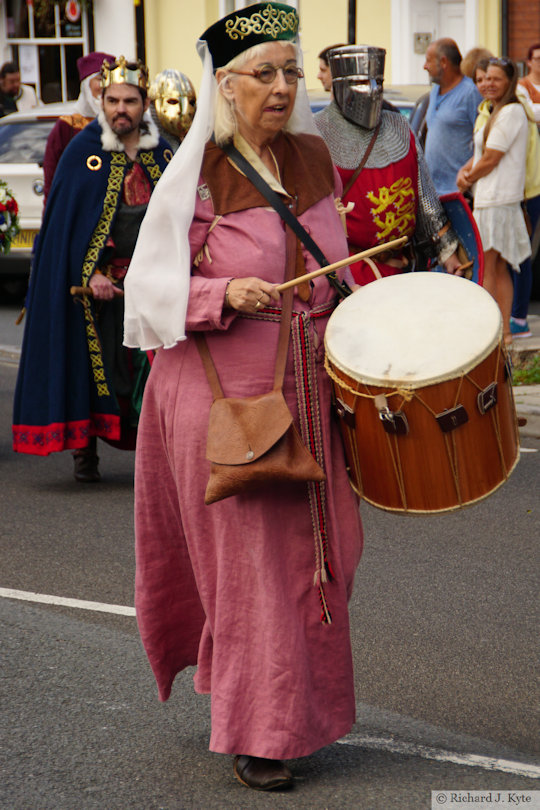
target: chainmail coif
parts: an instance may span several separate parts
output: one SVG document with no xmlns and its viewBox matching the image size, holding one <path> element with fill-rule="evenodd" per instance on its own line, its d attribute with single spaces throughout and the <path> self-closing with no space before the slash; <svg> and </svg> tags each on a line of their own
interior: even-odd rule
<svg viewBox="0 0 540 810">
<path fill-rule="evenodd" d="M 315 115 L 315 122 L 327 145 L 334 163 L 344 169 L 356 169 L 360 162 L 372 138 L 373 130 L 365 129 L 343 117 L 337 106 L 333 100 L 325 109 Z M 401 114 L 382 110 L 380 131 L 366 164 L 366 168 L 383 168 L 404 158 L 409 150 L 410 138 L 410 131 L 406 120 Z"/>
</svg>

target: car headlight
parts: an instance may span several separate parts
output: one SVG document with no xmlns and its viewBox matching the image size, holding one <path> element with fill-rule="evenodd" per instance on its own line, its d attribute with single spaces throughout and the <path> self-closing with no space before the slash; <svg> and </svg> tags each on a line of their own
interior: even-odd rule
<svg viewBox="0 0 540 810">
<path fill-rule="evenodd" d="M 41 196 L 44 194 L 44 184 L 43 180 L 39 179 L 33 182 L 32 187 L 35 194 Z"/>
</svg>

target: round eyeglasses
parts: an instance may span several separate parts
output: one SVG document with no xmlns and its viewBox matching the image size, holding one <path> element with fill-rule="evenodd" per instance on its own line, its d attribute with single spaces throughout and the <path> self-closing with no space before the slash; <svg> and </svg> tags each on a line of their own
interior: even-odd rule
<svg viewBox="0 0 540 810">
<path fill-rule="evenodd" d="M 259 80 L 265 84 L 271 84 L 276 79 L 277 73 L 281 69 L 286 83 L 291 85 L 296 83 L 300 78 L 304 78 L 304 73 L 302 69 L 295 65 L 283 66 L 274 66 L 269 64 L 264 65 L 260 68 L 249 71 L 243 71 L 229 70 L 228 72 L 233 74 L 251 76 Z"/>
</svg>

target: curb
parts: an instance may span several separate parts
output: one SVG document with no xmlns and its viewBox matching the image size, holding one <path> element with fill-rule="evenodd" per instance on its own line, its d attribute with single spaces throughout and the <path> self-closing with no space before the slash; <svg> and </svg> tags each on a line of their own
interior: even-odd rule
<svg viewBox="0 0 540 810">
<path fill-rule="evenodd" d="M 21 349 L 15 346 L 3 345 L 0 344 L 0 358 L 13 364 L 18 364 L 20 360 L 21 353 Z"/>
<path fill-rule="evenodd" d="M 526 424 L 519 428 L 519 433 L 521 437 L 524 437 L 536 439 L 540 439 L 540 415 L 535 414 L 531 415 L 522 411 L 517 412 L 526 416 L 527 420 Z"/>
</svg>

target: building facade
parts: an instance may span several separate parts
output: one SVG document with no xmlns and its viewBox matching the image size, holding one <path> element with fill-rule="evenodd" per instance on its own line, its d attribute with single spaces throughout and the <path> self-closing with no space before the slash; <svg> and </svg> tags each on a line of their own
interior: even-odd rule
<svg viewBox="0 0 540 810">
<path fill-rule="evenodd" d="M 76 62 L 80 56 L 92 50 L 99 50 L 131 56 L 135 55 L 140 34 L 140 4 L 134 5 L 134 0 L 72 0 L 59 2 L 55 0 L 0 0 L 0 62 L 14 61 L 19 64 L 22 81 L 35 87 L 39 97 L 46 103 L 71 100 L 78 97 L 79 83 Z"/>
<path fill-rule="evenodd" d="M 201 67 L 195 44 L 201 32 L 223 15 L 250 5 L 250 0 L 126 0 L 0 0 L 0 59 L 19 62 L 23 82 L 34 85 L 44 102 L 73 99 L 78 95 L 77 57 L 91 50 L 101 50 L 147 61 L 152 75 L 166 68 L 175 68 L 187 74 L 197 88 L 201 75 Z M 331 44 L 348 42 L 349 30 L 355 29 L 356 42 L 376 45 L 387 49 L 386 84 L 428 84 L 423 66 L 425 50 L 432 40 L 442 36 L 454 37 L 463 53 L 480 44 L 499 55 L 504 45 L 512 59 L 524 60 L 531 36 L 537 40 L 540 36 L 540 0 L 376 0 L 355 0 L 289 0 L 300 12 L 307 88 L 321 91 L 317 76 L 319 51 Z M 356 6 L 355 25 L 351 26 L 352 8 Z"/>
<path fill-rule="evenodd" d="M 540 0 L 513 0 L 509 5 L 504 21 L 503 38 L 506 42 L 506 55 L 520 63 L 526 60 L 528 50 L 531 45 L 540 42 Z"/>
</svg>

